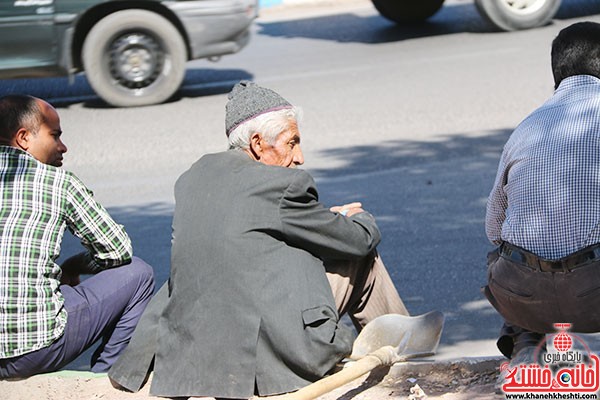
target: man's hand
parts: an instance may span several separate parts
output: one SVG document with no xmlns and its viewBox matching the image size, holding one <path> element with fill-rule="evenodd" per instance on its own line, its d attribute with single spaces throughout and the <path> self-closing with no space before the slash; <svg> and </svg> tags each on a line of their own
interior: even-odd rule
<svg viewBox="0 0 600 400">
<path fill-rule="evenodd" d="M 364 211 L 362 208 L 362 204 L 359 202 L 354 202 L 352 203 L 347 204 L 340 206 L 334 206 L 330 208 L 331 213 L 332 212 L 336 212 L 348 217 L 353 215 Z"/>
<path fill-rule="evenodd" d="M 80 276 L 79 274 L 63 272 L 61 276 L 60 283 L 61 285 L 76 286 L 80 283 Z"/>
<path fill-rule="evenodd" d="M 61 265 L 62 273 L 60 281 L 61 284 L 65 284 L 71 286 L 77 286 L 80 282 L 80 274 L 88 274 L 92 273 L 87 266 L 90 257 L 88 252 L 83 252 L 70 257 L 64 261 Z"/>
</svg>

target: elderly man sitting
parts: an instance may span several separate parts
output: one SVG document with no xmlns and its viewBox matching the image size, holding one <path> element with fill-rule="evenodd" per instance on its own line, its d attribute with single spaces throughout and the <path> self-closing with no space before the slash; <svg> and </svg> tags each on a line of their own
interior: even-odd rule
<svg viewBox="0 0 600 400">
<path fill-rule="evenodd" d="M 232 89 L 226 109 L 226 131 L 229 141 L 229 151 L 202 156 L 175 184 L 176 204 L 173 225 L 172 259 L 170 280 L 151 303 L 126 352 L 109 374 L 113 382 L 135 392 L 142 386 L 154 358 L 154 375 L 150 393 L 157 396 L 174 397 L 203 396 L 241 398 L 290 392 L 320 378 L 350 352 L 354 334 L 338 320 L 341 314 L 348 313 L 358 330 L 379 315 L 392 313 L 408 315 L 407 311 L 376 251 L 381 236 L 374 219 L 358 202 L 327 209 L 320 203 L 314 181 L 307 172 L 294 168 L 304 163 L 296 108 L 275 92 L 250 82 L 241 82 Z"/>
</svg>

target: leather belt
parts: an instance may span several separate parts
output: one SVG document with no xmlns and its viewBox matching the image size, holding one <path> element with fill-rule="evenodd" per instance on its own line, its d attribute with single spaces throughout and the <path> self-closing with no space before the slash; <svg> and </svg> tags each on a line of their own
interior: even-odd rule
<svg viewBox="0 0 600 400">
<path fill-rule="evenodd" d="M 530 252 L 506 242 L 500 246 L 500 255 L 507 259 L 511 260 L 535 270 L 546 272 L 569 272 L 593 262 L 600 261 L 600 244 L 589 246 L 570 255 L 556 260 L 550 260 L 542 258 Z"/>
</svg>

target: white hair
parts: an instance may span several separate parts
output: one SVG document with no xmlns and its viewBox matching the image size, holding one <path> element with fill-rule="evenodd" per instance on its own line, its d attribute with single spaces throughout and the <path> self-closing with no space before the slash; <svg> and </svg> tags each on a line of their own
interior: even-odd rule
<svg viewBox="0 0 600 400">
<path fill-rule="evenodd" d="M 274 111 L 259 115 L 237 126 L 230 134 L 228 138 L 229 149 L 239 149 L 244 150 L 250 148 L 250 140 L 253 134 L 257 132 L 261 133 L 268 143 L 273 144 L 280 133 L 288 127 L 290 120 L 298 122 L 301 117 L 301 109 L 297 107 Z"/>
</svg>

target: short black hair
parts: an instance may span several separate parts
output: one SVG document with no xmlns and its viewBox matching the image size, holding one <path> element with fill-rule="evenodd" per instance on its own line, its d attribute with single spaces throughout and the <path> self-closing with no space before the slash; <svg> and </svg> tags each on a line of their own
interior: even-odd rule
<svg viewBox="0 0 600 400">
<path fill-rule="evenodd" d="M 7 95 L 0 98 L 0 139 L 5 142 L 11 141 L 19 129 L 24 128 L 36 134 L 44 121 L 43 113 L 38 103 L 38 99 L 34 97 L 26 95 Z"/>
<path fill-rule="evenodd" d="M 552 68 L 556 89 L 562 81 L 562 80 L 571 76 L 580 75 L 589 75 L 594 76 L 600 79 L 600 24 L 592 22 L 579 22 L 571 25 L 560 31 L 557 37 L 553 40 L 551 54 L 552 64 Z"/>
</svg>

